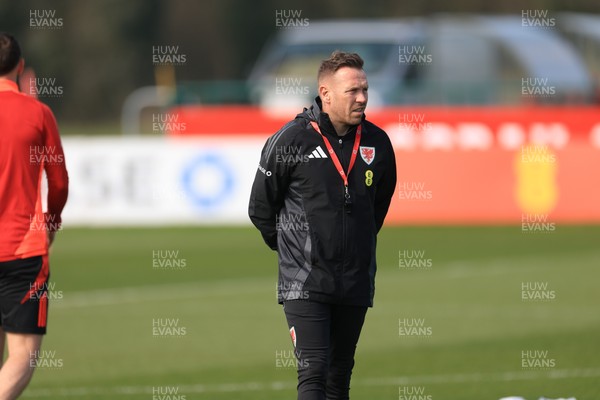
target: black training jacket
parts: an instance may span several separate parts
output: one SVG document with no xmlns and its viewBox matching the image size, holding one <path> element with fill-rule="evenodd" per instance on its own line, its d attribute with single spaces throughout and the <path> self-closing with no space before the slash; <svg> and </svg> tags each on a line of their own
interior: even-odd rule
<svg viewBox="0 0 600 400">
<path fill-rule="evenodd" d="M 264 147 L 252 189 L 249 205 L 249 216 L 270 248 L 277 251 L 279 259 L 278 302 L 297 299 L 347 305 L 373 306 L 374 281 L 376 270 L 376 236 L 384 221 L 396 184 L 396 168 L 394 150 L 386 133 L 363 117 L 360 147 L 354 167 L 348 177 L 351 206 L 350 213 L 345 205 L 345 191 L 343 181 L 335 167 L 321 135 L 311 126 L 310 121 L 316 121 L 323 134 L 327 136 L 345 171 L 347 172 L 356 133 L 356 126 L 343 137 L 338 137 L 327 114 L 320 111 L 321 102 L 318 96 L 312 107 L 303 112 L 268 139 Z"/>
</svg>

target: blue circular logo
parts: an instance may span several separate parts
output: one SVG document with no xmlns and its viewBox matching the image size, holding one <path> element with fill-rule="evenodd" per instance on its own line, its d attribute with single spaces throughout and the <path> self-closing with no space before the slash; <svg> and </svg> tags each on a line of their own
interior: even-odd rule
<svg viewBox="0 0 600 400">
<path fill-rule="evenodd" d="M 185 192 L 195 206 L 206 209 L 213 208 L 221 204 L 231 193 L 233 189 L 234 180 L 233 173 L 229 165 L 218 154 L 203 154 L 193 159 L 184 169 L 182 173 L 182 184 Z M 213 190 L 213 186 L 204 191 L 202 186 L 194 185 L 198 180 L 212 182 L 218 181 L 218 186 L 217 190 Z"/>
</svg>

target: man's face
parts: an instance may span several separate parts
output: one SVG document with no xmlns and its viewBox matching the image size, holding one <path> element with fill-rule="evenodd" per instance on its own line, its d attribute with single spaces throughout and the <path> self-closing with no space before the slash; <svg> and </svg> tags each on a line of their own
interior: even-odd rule
<svg viewBox="0 0 600 400">
<path fill-rule="evenodd" d="M 324 111 L 328 113 L 333 123 L 341 124 L 349 126 L 358 125 L 361 121 L 368 99 L 368 84 L 366 74 L 363 70 L 349 67 L 342 67 L 333 74 L 324 78 L 319 87 L 319 92 L 323 105 Z"/>
</svg>

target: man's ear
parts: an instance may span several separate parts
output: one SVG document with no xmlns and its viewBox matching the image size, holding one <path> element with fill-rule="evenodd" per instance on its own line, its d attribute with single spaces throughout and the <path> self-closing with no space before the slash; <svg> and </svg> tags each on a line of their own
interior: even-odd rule
<svg viewBox="0 0 600 400">
<path fill-rule="evenodd" d="M 17 66 L 17 76 L 19 76 L 23 73 L 25 65 L 25 60 L 22 58 L 21 58 L 18 63 Z"/>
<path fill-rule="evenodd" d="M 318 93 L 320 98 L 323 103 L 329 104 L 330 100 L 329 95 L 330 97 L 330 92 L 328 88 L 325 84 L 321 83 L 319 86 Z"/>
</svg>

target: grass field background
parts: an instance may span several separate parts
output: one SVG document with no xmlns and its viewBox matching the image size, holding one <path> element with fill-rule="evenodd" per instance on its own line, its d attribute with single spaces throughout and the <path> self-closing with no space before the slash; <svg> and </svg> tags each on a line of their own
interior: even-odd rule
<svg viewBox="0 0 600 400">
<path fill-rule="evenodd" d="M 557 226 L 555 232 L 522 233 L 519 226 L 487 227 L 385 227 L 379 235 L 375 307 L 369 311 L 358 348 L 351 392 L 352 399 L 395 400 L 421 390 L 420 400 L 483 400 L 518 395 L 531 399 L 575 396 L 578 400 L 600 399 L 600 226 Z M 49 332 L 42 347 L 62 363 L 62 368 L 39 367 L 23 398 L 132 399 L 235 399 L 278 400 L 295 398 L 295 370 L 277 365 L 278 355 L 292 349 L 282 309 L 275 301 L 276 254 L 265 247 L 258 232 L 248 227 L 185 228 L 143 229 L 66 229 L 59 233 L 50 259 L 54 298 L 51 302 Z M 557 296 L 551 301 L 521 300 L 522 282 L 544 282 Z M 424 257 L 431 260 L 431 269 L 409 270 L 399 268 L 399 251 L 424 251 Z M 555 365 L 548 369 L 522 369 L 522 351 L 544 351 Z M 413 337 L 399 336 L 400 318 L 422 318 L 432 334 Z M 177 251 L 177 260 L 185 260 L 185 268 L 158 269 L 153 267 L 153 251 Z M 152 325 L 156 319 L 176 319 L 186 335 L 154 336 Z"/>
</svg>

